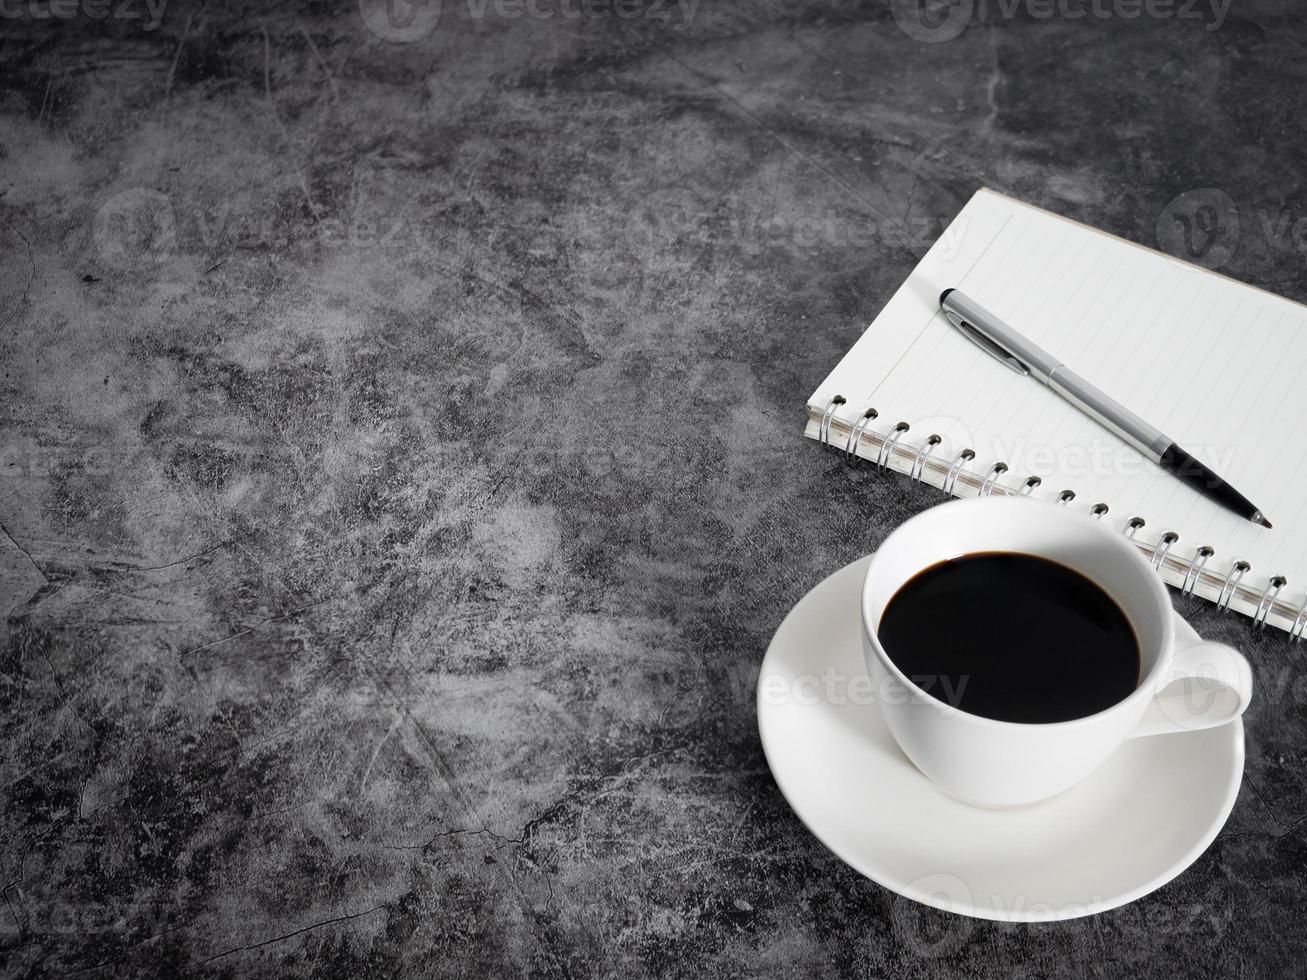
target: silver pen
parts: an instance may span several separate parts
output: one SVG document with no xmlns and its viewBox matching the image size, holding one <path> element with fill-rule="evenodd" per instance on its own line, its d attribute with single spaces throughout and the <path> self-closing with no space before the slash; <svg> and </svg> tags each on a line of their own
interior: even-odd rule
<svg viewBox="0 0 1307 980">
<path fill-rule="evenodd" d="M 1268 528 L 1272 525 L 1255 506 L 1221 478 L 1155 427 L 1136 415 L 958 290 L 949 288 L 940 295 L 940 306 L 948 321 L 977 347 L 1018 374 L 1032 376 L 1052 389 L 1073 405 L 1111 430 L 1154 462 L 1171 472 L 1184 482 L 1247 519 Z"/>
</svg>

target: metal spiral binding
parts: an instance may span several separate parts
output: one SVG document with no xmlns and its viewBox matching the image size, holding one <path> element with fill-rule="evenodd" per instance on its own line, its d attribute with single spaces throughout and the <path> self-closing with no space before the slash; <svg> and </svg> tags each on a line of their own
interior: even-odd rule
<svg viewBox="0 0 1307 980">
<path fill-rule="evenodd" d="M 1277 575 L 1271 577 L 1259 603 L 1257 611 L 1254 617 L 1254 629 L 1264 628 L 1267 617 L 1276 597 L 1288 580 L 1283 576 Z"/>
<path fill-rule="evenodd" d="M 818 441 L 824 448 L 829 448 L 829 437 L 831 421 L 838 406 L 846 403 L 846 399 L 841 395 L 837 394 L 830 399 L 826 408 L 819 426 Z"/>
<path fill-rule="evenodd" d="M 883 440 L 875 464 L 881 472 L 885 472 L 892 458 L 894 448 L 904 432 L 908 431 L 910 427 L 906 421 L 899 421 L 891 432 Z"/>
<path fill-rule="evenodd" d="M 945 494 L 953 494 L 955 484 L 959 474 L 965 464 L 975 457 L 975 452 L 966 447 L 957 454 L 943 483 L 942 489 Z"/>
<path fill-rule="evenodd" d="M 1216 604 L 1219 610 L 1223 613 L 1227 611 L 1239 584 L 1245 574 L 1251 567 L 1247 561 L 1241 559 L 1235 561 L 1228 574 Z"/>
<path fill-rule="evenodd" d="M 1158 546 L 1155 548 L 1152 560 L 1153 567 L 1160 572 L 1173 544 L 1179 540 L 1179 534 L 1173 531 L 1168 531 L 1163 534 Z"/>
<path fill-rule="evenodd" d="M 1198 584 L 1203 570 L 1209 558 L 1215 553 L 1212 547 L 1204 545 L 1198 548 L 1195 555 L 1195 561 L 1191 562 L 1183 583 L 1181 589 L 1182 594 L 1192 594 Z"/>
<path fill-rule="evenodd" d="M 869 407 L 850 432 L 845 446 L 846 460 L 856 461 L 859 444 L 866 428 L 869 423 L 878 417 L 877 409 Z"/>
<path fill-rule="evenodd" d="M 936 446 L 942 442 L 942 437 L 937 434 L 932 434 L 923 442 L 916 455 L 909 474 L 911 479 L 915 483 L 920 481 L 926 462 Z"/>
<path fill-rule="evenodd" d="M 1262 593 L 1253 620 L 1253 629 L 1263 629 L 1288 579 L 1276 574 L 1270 578 Z M 1251 569 L 1250 562 L 1240 559 L 1233 563 L 1222 585 L 1216 606 L 1223 613 L 1228 611 L 1243 579 Z M 1181 595 L 1194 595 L 1214 550 L 1211 546 L 1201 545 L 1188 565 L 1180 589 Z M 845 458 L 856 463 L 860 446 L 871 422 L 878 418 L 877 410 L 869 406 L 850 430 L 844 445 Z M 911 426 L 905 421 L 899 421 L 881 440 L 873 465 L 883 472 L 890 467 L 894 451 L 903 435 Z M 921 482 L 928 461 L 943 440 L 939 434 L 932 434 L 918 446 L 908 474 L 913 483 Z M 839 406 L 848 403 L 844 396 L 836 394 L 830 398 L 819 423 L 817 441 L 829 450 L 832 423 Z M 959 475 L 976 455 L 971 449 L 963 449 L 954 458 L 941 487 L 945 494 L 954 495 Z M 1155 546 L 1150 560 L 1155 570 L 1161 572 L 1179 535 L 1173 531 L 1166 531 Z M 996 462 L 981 483 L 978 497 L 992 496 L 1001 476 L 1009 470 L 1005 462 Z M 1307 635 L 1307 597 L 1296 611 L 1289 633 L 1290 639 L 1297 644 Z M 1003 491 L 1008 495 L 1027 498 L 1043 483 L 1039 476 L 1028 476 L 1015 492 Z M 1147 522 L 1137 515 L 1130 518 L 1122 534 L 1132 541 Z M 1058 494 L 1056 501 L 1065 507 L 1076 499 L 1076 492 L 1067 488 Z M 1090 514 L 1100 520 L 1109 512 L 1108 504 L 1101 502 L 1090 507 Z"/>
<path fill-rule="evenodd" d="M 997 462 L 993 466 L 981 486 L 978 496 L 985 497 L 992 495 L 993 490 L 999 477 L 1008 470 L 1007 464 L 1003 462 Z"/>
<path fill-rule="evenodd" d="M 1296 643 L 1301 640 L 1304 632 L 1304 628 L 1307 627 L 1307 599 L 1304 600 L 1297 613 L 1292 627 L 1290 631 L 1290 638 Z"/>
</svg>

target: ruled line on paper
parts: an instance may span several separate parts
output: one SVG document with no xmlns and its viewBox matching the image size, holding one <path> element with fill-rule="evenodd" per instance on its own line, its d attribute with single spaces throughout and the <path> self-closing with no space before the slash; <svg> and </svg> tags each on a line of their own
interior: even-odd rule
<svg viewBox="0 0 1307 980">
<path fill-rule="evenodd" d="M 1307 478 L 1307 455 L 1291 455 L 1293 421 L 1307 417 L 1307 308 L 989 192 L 972 198 L 959 217 L 973 233 L 989 234 L 965 269 L 929 254 L 903 288 L 912 300 L 896 298 L 869 328 L 853 371 L 864 380 L 865 400 L 893 420 L 953 419 L 975 444 L 977 470 L 992 465 L 1000 449 L 1033 458 L 1036 447 L 1048 458 L 1036 496 L 1054 497 L 1063 488 L 1077 490 L 1077 505 L 1105 501 L 1115 522 L 1140 513 L 1149 522 L 1143 536 L 1175 529 L 1187 549 L 1208 543 L 1227 559 L 1243 557 L 1259 575 L 1290 574 L 1289 561 L 1307 564 L 1307 495 L 1297 490 Z M 1270 532 L 1227 512 L 1150 463 L 1098 472 L 1087 453 L 1133 453 L 1116 436 L 1032 379 L 1014 374 L 963 339 L 937 311 L 938 289 L 956 285 L 1209 463 L 1266 510 L 1276 527 Z M 874 361 L 878 349 L 898 352 L 891 362 Z M 1291 578 L 1307 587 L 1307 567 Z"/>
</svg>

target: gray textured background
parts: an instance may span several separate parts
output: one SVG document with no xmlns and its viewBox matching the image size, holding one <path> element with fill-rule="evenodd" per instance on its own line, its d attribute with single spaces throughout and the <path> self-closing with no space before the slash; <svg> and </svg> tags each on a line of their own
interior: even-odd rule
<svg viewBox="0 0 1307 980">
<path fill-rule="evenodd" d="M 964 201 L 983 184 L 1304 300 L 1304 28 L 1267 5 L 1238 4 L 1222 19 L 1030 16 L 984 0 L 964 33 L 940 44 L 913 40 L 883 2 L 716 3 L 623 15 L 543 4 L 544 18 L 458 0 L 389 41 L 377 8 L 347 3 L 165 5 L 155 23 L 141 0 L 117 17 L 42 18 L 10 4 L 0 25 L 3 427 L 0 431 L 0 598 L 3 602 L 0 962 L 6 975 L 834 975 L 856 977 L 1293 976 L 1307 957 L 1303 654 L 1187 603 L 1201 631 L 1239 642 L 1258 674 L 1245 785 L 1226 831 L 1188 873 L 1144 901 L 1088 920 L 1033 927 L 970 923 L 902 902 L 845 868 L 806 833 L 773 786 L 757 742 L 751 685 L 770 634 L 797 598 L 933 498 L 840 465 L 801 438 L 803 401 Z"/>
</svg>

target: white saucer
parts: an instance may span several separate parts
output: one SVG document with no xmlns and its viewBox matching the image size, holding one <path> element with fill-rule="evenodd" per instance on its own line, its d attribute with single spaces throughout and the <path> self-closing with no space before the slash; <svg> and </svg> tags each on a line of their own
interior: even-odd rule
<svg viewBox="0 0 1307 980">
<path fill-rule="evenodd" d="M 1245 759 L 1241 721 L 1210 730 L 1129 740 L 1086 781 L 1047 801 L 1015 808 L 988 809 L 962 804 L 935 787 L 903 755 L 885 726 L 869 685 L 852 679 L 865 676 L 859 621 L 859 595 L 868 557 L 842 568 L 815 587 L 791 611 L 775 634 L 761 667 L 758 690 L 759 730 L 768 764 L 788 803 L 817 838 L 853 869 L 900 895 L 931 906 L 971 916 L 1008 921 L 1047 921 L 1093 914 L 1128 903 L 1164 885 L 1197 859 L 1223 827 L 1236 799 Z M 1177 630 L 1194 637 L 1191 628 L 1177 615 Z"/>
</svg>

